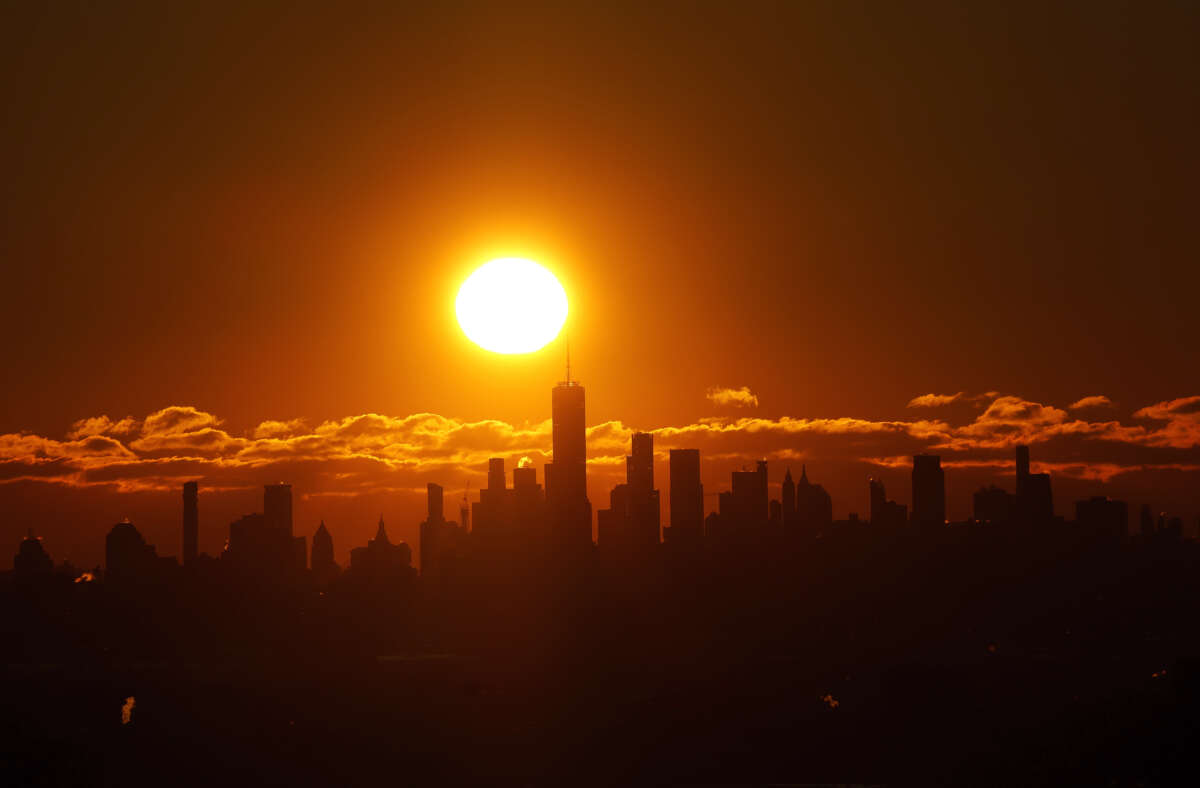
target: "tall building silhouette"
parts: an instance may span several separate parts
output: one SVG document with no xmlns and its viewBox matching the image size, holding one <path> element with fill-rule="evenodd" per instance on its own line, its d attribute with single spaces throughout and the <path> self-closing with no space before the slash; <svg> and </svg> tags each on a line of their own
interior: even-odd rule
<svg viewBox="0 0 1200 788">
<path fill-rule="evenodd" d="M 661 542 L 659 493 L 653 486 L 653 436 L 648 433 L 637 433 L 632 436 L 632 453 L 626 457 L 627 481 L 611 490 L 609 508 L 597 512 L 598 544 L 610 556 L 646 555 Z"/>
<path fill-rule="evenodd" d="M 627 477 L 627 482 L 635 494 L 645 494 L 654 488 L 653 446 L 653 434 L 640 432 L 633 434 L 631 441 L 631 454 L 626 457 Z"/>
<path fill-rule="evenodd" d="M 581 549 L 591 545 L 591 505 L 587 497 L 586 474 L 586 432 L 584 387 L 569 378 L 569 365 L 567 379 L 552 389 L 552 461 L 547 467 L 547 500 L 557 532 L 555 540 L 572 549 Z"/>
<path fill-rule="evenodd" d="M 444 493 L 442 486 L 432 482 L 427 484 L 427 518 L 419 525 L 421 575 L 431 577 L 441 577 L 457 552 L 461 531 L 457 523 L 446 521 L 443 515 Z"/>
<path fill-rule="evenodd" d="M 494 495 L 502 494 L 506 489 L 506 475 L 503 458 L 490 458 L 488 462 L 487 485 L 487 490 Z"/>
<path fill-rule="evenodd" d="M 973 494 L 973 516 L 975 520 L 980 522 L 1007 523 L 1011 521 L 1014 513 L 1014 496 L 1005 490 L 994 485 L 982 487 Z"/>
<path fill-rule="evenodd" d="M 50 575 L 53 569 L 53 561 L 43 545 L 40 537 L 36 537 L 31 527 L 26 536 L 21 542 L 13 563 L 15 575 L 20 579 L 25 580 Z"/>
<path fill-rule="evenodd" d="M 832 498 L 822 485 L 811 483 L 807 476 L 806 465 L 802 465 L 802 474 L 796 485 L 796 526 L 799 531 L 810 535 L 822 532 L 832 526 Z"/>
<path fill-rule="evenodd" d="M 732 473 L 731 487 L 733 510 L 733 516 L 738 523 L 753 528 L 760 527 L 768 521 L 768 506 L 767 465 L 766 460 L 759 460 L 754 471 L 736 471 Z"/>
<path fill-rule="evenodd" d="M 503 458 L 490 458 L 488 462 L 487 486 L 479 491 L 479 501 L 473 504 L 472 520 L 474 532 L 484 539 L 498 539 L 510 534 L 512 517 L 510 493 L 507 487 Z"/>
<path fill-rule="evenodd" d="M 412 552 L 407 543 L 402 540 L 394 544 L 389 540 L 382 515 L 379 520 L 375 537 L 369 540 L 366 546 L 352 548 L 350 555 L 350 565 L 347 575 L 360 582 L 364 582 L 370 585 L 380 585 L 409 580 L 416 574 L 411 566 Z"/>
<path fill-rule="evenodd" d="M 339 568 L 334 559 L 334 547 L 332 537 L 322 520 L 312 538 L 310 567 L 315 581 L 319 585 L 326 585 L 337 575 Z"/>
<path fill-rule="evenodd" d="M 222 557 L 248 573 L 292 573 L 306 568 L 308 559 L 305 536 L 293 536 L 291 485 L 282 483 L 264 485 L 263 512 L 245 515 L 230 525 L 228 543 Z"/>
<path fill-rule="evenodd" d="M 1016 460 L 1016 504 L 1019 516 L 1027 522 L 1035 523 L 1048 521 L 1054 517 L 1050 475 L 1045 473 L 1030 473 L 1030 456 L 1029 447 L 1025 445 L 1018 445 L 1015 450 Z"/>
<path fill-rule="evenodd" d="M 700 473 L 700 454 L 698 449 L 672 449 L 669 453 L 670 514 L 669 519 L 670 526 L 665 533 L 666 541 L 674 543 L 697 543 L 703 538 L 704 526 L 703 488 Z"/>
<path fill-rule="evenodd" d="M 945 481 L 940 456 L 936 455 L 921 454 L 913 456 L 912 479 L 912 524 L 923 526 L 939 526 L 945 524 Z"/>
<path fill-rule="evenodd" d="M 110 579 L 125 580 L 143 578 L 153 571 L 157 558 L 154 546 L 147 544 L 137 528 L 126 519 L 112 527 L 105 540 L 105 567 L 107 575 Z"/>
<path fill-rule="evenodd" d="M 511 515 L 513 520 L 515 537 L 526 548 L 536 544 L 541 545 L 546 540 L 545 527 L 545 496 L 542 486 L 537 480 L 537 470 L 531 464 L 519 465 L 513 471 L 513 487 L 509 496 Z"/>
<path fill-rule="evenodd" d="M 1152 514 L 1152 510 L 1150 504 L 1143 504 L 1140 510 L 1139 517 L 1139 530 L 1142 537 L 1149 538 L 1153 536 L 1155 532 L 1155 522 Z"/>
<path fill-rule="evenodd" d="M 443 522 L 444 500 L 444 490 L 442 486 L 432 482 L 427 484 L 427 520 L 430 522 Z"/>
<path fill-rule="evenodd" d="M 195 561 L 198 554 L 198 483 L 194 481 L 184 482 L 183 489 L 182 556 L 184 566 L 191 566 Z"/>
<path fill-rule="evenodd" d="M 290 484 L 275 483 L 264 486 L 264 507 L 263 511 L 266 526 L 274 531 L 285 534 L 290 538 L 293 534 L 292 509 L 292 492 Z"/>
<path fill-rule="evenodd" d="M 629 487 L 629 512 L 635 540 L 639 545 L 657 545 L 661 540 L 661 513 L 658 489 L 654 489 L 654 464 L 653 435 L 649 433 L 635 433 L 632 437 L 631 455 L 627 456 L 627 483 Z"/>
<path fill-rule="evenodd" d="M 785 477 L 781 485 L 781 519 L 785 527 L 794 521 L 796 512 L 795 484 L 792 478 L 789 466 L 785 473 Z"/>
<path fill-rule="evenodd" d="M 872 526 L 892 528 L 903 526 L 907 521 L 907 507 L 887 499 L 885 487 L 882 481 L 872 476 L 869 480 L 870 504 L 869 522 Z"/>
</svg>

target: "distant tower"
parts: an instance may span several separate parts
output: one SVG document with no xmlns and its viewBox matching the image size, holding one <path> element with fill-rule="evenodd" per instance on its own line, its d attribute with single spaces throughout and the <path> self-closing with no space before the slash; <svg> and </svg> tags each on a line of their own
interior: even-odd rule
<svg viewBox="0 0 1200 788">
<path fill-rule="evenodd" d="M 1016 465 L 1017 493 L 1020 495 L 1023 484 L 1030 475 L 1030 454 L 1028 445 L 1017 445 L 1015 452 L 1016 457 L 1015 461 Z"/>
<path fill-rule="evenodd" d="M 265 485 L 264 490 L 264 512 L 265 522 L 268 528 L 280 533 L 285 533 L 290 539 L 293 534 L 292 511 L 292 490 L 290 484 L 277 483 Z"/>
<path fill-rule="evenodd" d="M 634 495 L 648 495 L 654 486 L 653 447 L 653 433 L 635 433 L 632 437 L 632 453 L 627 459 L 627 482 Z"/>
<path fill-rule="evenodd" d="M 157 556 L 153 545 L 148 545 L 136 527 L 127 520 L 115 525 L 106 536 L 105 551 L 105 567 L 107 575 L 110 579 L 125 579 L 143 577 L 152 570 Z"/>
<path fill-rule="evenodd" d="M 35 536 L 32 528 L 30 528 L 26 537 L 22 540 L 17 553 L 14 557 L 14 572 L 18 579 L 25 579 L 50 575 L 53 570 L 53 561 L 45 549 L 40 538 Z"/>
<path fill-rule="evenodd" d="M 739 525 L 749 527 L 759 526 L 767 522 L 769 513 L 767 486 L 767 461 L 761 460 L 757 462 L 755 471 L 734 471 L 731 476 L 731 490 L 734 509 L 732 516 Z"/>
<path fill-rule="evenodd" d="M 1017 445 L 1015 458 L 1016 470 L 1016 507 L 1021 518 L 1028 523 L 1044 522 L 1053 518 L 1054 514 L 1050 476 L 1046 473 L 1030 473 L 1030 456 L 1029 447 L 1025 445 Z"/>
<path fill-rule="evenodd" d="M 802 465 L 802 474 L 796 485 L 796 494 L 797 522 L 802 531 L 810 535 L 821 532 L 832 524 L 832 502 L 831 497 L 822 485 L 810 483 L 807 476 L 806 465 Z"/>
<path fill-rule="evenodd" d="M 786 471 L 784 480 L 781 486 L 781 515 L 782 521 L 786 524 L 790 524 L 795 520 L 796 508 L 795 485 L 790 472 L 790 467 Z"/>
<path fill-rule="evenodd" d="M 1143 504 L 1140 511 L 1139 522 L 1141 536 L 1148 538 L 1153 536 L 1155 532 L 1155 524 L 1150 505 L 1148 504 Z"/>
<path fill-rule="evenodd" d="M 427 575 L 433 574 L 440 568 L 442 556 L 445 551 L 455 539 L 457 528 L 446 522 L 443 515 L 444 491 L 440 485 L 430 482 L 427 486 L 427 518 L 419 524 L 419 545 L 421 573 Z"/>
<path fill-rule="evenodd" d="M 441 523 L 444 519 L 443 513 L 444 493 L 442 486 L 431 482 L 427 484 L 427 520 L 431 523 Z"/>
<path fill-rule="evenodd" d="M 182 553 L 184 566 L 191 566 L 195 561 L 198 554 L 198 482 L 190 481 L 183 484 L 183 538 Z"/>
<path fill-rule="evenodd" d="M 488 482 L 487 489 L 493 491 L 502 491 L 506 489 L 506 477 L 503 458 L 491 458 L 489 461 L 487 478 Z"/>
<path fill-rule="evenodd" d="M 328 582 L 337 573 L 337 566 L 334 559 L 334 547 L 331 535 L 322 520 L 312 539 L 311 556 L 311 567 L 314 578 L 320 583 Z"/>
<path fill-rule="evenodd" d="M 700 454 L 698 449 L 673 449 L 669 451 L 670 493 L 670 528 L 666 537 L 673 542 L 682 541 L 699 542 L 703 536 L 704 522 L 703 493 L 700 471 Z"/>
<path fill-rule="evenodd" d="M 937 455 L 922 454 L 913 456 L 912 481 L 912 520 L 915 525 L 938 526 L 945 524 L 945 491 L 944 472 L 940 464 L 941 458 Z"/>
<path fill-rule="evenodd" d="M 869 520 L 872 525 L 877 526 L 884 524 L 886 503 L 886 492 L 883 482 L 877 478 L 871 477 L 869 480 L 870 502 Z"/>
<path fill-rule="evenodd" d="M 591 506 L 587 496 L 586 475 L 586 445 L 585 390 L 578 382 L 571 380 L 568 356 L 567 379 L 552 389 L 552 445 L 553 459 L 548 468 L 547 487 L 548 502 L 561 540 L 566 544 L 578 548 L 591 545 Z"/>
</svg>

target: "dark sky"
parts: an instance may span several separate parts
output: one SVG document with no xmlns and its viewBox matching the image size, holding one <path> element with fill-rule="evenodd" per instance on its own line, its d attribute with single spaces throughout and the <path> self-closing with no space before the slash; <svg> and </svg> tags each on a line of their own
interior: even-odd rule
<svg viewBox="0 0 1200 788">
<path fill-rule="evenodd" d="M 909 399 L 926 393 L 993 392 L 1062 409 L 1085 395 L 1108 396 L 1112 413 L 1087 422 L 1133 424 L 1139 408 L 1200 394 L 1196 207 L 1199 11 L 1189 3 L 945 5 L 835 2 L 662 10 L 489 9 L 448 3 L 423 11 L 183 6 L 6 7 L 0 19 L 3 84 L 0 364 L 5 371 L 0 431 L 62 441 L 75 421 L 104 414 L 115 420 L 185 405 L 216 416 L 226 434 L 246 437 L 263 421 L 304 419 L 309 427 L 370 412 L 537 425 L 548 416 L 548 388 L 560 374 L 561 341 L 528 358 L 498 357 L 467 344 L 453 321 L 453 295 L 468 271 L 490 257 L 517 254 L 545 262 L 568 287 L 572 354 L 589 393 L 589 421 L 658 430 L 718 415 L 707 389 L 748 386 L 760 404 L 734 415 L 760 418 L 913 420 Z M 1145 462 L 1108 450 L 1063 449 L 1056 462 Z M 1192 455 L 1152 458 L 1160 464 L 1193 462 L 1196 446 L 1171 438 Z M 13 507 L 43 495 L 5 492 Z M 786 450 L 814 457 L 803 441 Z"/>
</svg>

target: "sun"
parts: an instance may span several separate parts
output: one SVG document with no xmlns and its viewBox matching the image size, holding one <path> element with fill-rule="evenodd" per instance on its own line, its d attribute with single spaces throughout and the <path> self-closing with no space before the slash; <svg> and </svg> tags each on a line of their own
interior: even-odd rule
<svg viewBox="0 0 1200 788">
<path fill-rule="evenodd" d="M 553 340 L 564 325 L 568 311 L 567 296 L 562 286 L 550 271 L 533 261 L 521 258 L 499 258 L 487 262 L 474 271 L 460 287 L 456 301 L 456 313 L 459 324 L 467 337 L 484 349 L 501 354 L 522 354 L 537 351 Z"/>
</svg>

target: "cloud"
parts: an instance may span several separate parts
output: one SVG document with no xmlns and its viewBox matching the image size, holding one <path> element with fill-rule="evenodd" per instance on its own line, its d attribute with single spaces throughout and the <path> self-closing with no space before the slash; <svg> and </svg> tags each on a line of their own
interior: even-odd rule
<svg viewBox="0 0 1200 788">
<path fill-rule="evenodd" d="M 1071 410 L 1077 410 L 1093 408 L 1110 408 L 1114 407 L 1114 403 L 1106 396 L 1102 395 L 1095 395 L 1081 398 L 1067 407 Z"/>
<path fill-rule="evenodd" d="M 718 406 L 747 407 L 757 407 L 759 403 L 758 397 L 752 393 L 748 387 L 743 386 L 739 388 L 711 387 L 706 391 L 706 398 Z"/>
<path fill-rule="evenodd" d="M 960 392 L 950 395 L 931 393 L 915 397 L 908 402 L 907 407 L 912 408 L 928 408 L 945 406 L 960 400 L 964 397 L 964 392 Z"/>
<path fill-rule="evenodd" d="M 81 419 L 73 423 L 65 436 L 70 439 L 75 439 L 97 435 L 124 435 L 132 433 L 138 429 L 138 422 L 131 417 L 127 417 L 116 422 L 112 421 L 106 414 L 101 416 Z"/>
<path fill-rule="evenodd" d="M 262 422 L 254 429 L 252 434 L 254 438 L 287 438 L 301 433 L 307 427 L 304 419 L 298 418 L 287 421 L 270 420 Z"/>
<path fill-rule="evenodd" d="M 1165 401 L 1139 409 L 1133 414 L 1134 418 L 1160 422 L 1165 422 L 1139 436 L 1140 440 L 1148 445 L 1181 448 L 1200 447 L 1200 396 L 1192 396 Z"/>
<path fill-rule="evenodd" d="M 211 414 L 199 410 L 192 406 L 170 406 L 148 415 L 142 424 L 141 434 L 146 437 L 183 434 L 220 425 L 221 420 Z"/>
<path fill-rule="evenodd" d="M 1184 418 L 1193 420 L 1200 419 L 1200 396 L 1191 396 L 1162 402 L 1149 406 L 1140 409 L 1133 414 L 1135 418 L 1142 418 L 1162 420 L 1169 420 L 1179 418 Z"/>
<path fill-rule="evenodd" d="M 245 438 L 229 434 L 218 416 L 190 406 L 171 406 L 147 415 L 135 430 L 125 428 L 125 442 L 112 428 L 122 423 L 101 416 L 73 423 L 63 440 L 29 433 L 0 434 L 0 484 L 22 480 L 79 487 L 105 487 L 119 492 L 177 489 L 181 481 L 197 479 L 208 489 L 248 489 L 283 477 L 310 495 L 349 496 L 373 491 L 419 489 L 428 480 L 446 481 L 483 474 L 491 457 L 504 457 L 509 468 L 527 463 L 538 470 L 552 458 L 551 423 L 513 424 L 498 420 L 469 421 L 427 412 L 398 417 L 369 412 L 311 425 L 301 419 L 261 421 Z M 1128 473 L 1163 473 L 1200 467 L 1200 396 L 1167 400 L 1139 409 L 1133 422 L 1081 419 L 1065 409 L 1010 395 L 997 395 L 980 411 L 946 419 L 764 418 L 746 415 L 705 418 L 689 424 L 652 428 L 657 454 L 663 461 L 671 448 L 699 448 L 706 460 L 738 463 L 757 458 L 875 464 L 884 467 L 905 468 L 913 453 L 941 453 L 946 467 L 1010 473 L 1013 444 L 1038 444 L 1039 467 L 1076 478 L 1107 480 Z M 589 465 L 598 485 L 620 478 L 634 429 L 620 421 L 608 421 L 588 427 Z M 755 400 L 747 388 L 734 393 Z"/>
</svg>

